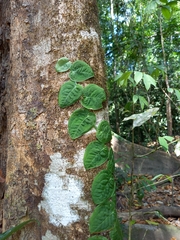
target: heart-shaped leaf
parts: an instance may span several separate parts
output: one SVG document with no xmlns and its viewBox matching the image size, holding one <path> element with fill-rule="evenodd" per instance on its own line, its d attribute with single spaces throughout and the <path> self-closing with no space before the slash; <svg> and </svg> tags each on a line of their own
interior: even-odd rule
<svg viewBox="0 0 180 240">
<path fill-rule="evenodd" d="M 88 64 L 83 61 L 79 60 L 75 61 L 71 66 L 69 76 L 72 81 L 81 82 L 88 79 L 93 77 L 94 75 L 94 73 L 92 69 Z"/>
<path fill-rule="evenodd" d="M 97 233 L 102 231 L 111 230 L 113 227 L 115 223 L 116 217 L 116 210 L 115 205 L 113 202 L 109 201 L 109 202 L 104 203 L 97 206 L 91 216 L 89 222 L 90 226 L 89 227 L 90 233 Z"/>
<path fill-rule="evenodd" d="M 123 240 L 124 239 L 123 236 L 122 228 L 118 219 L 116 219 L 116 221 L 115 225 L 111 231 L 110 232 L 110 236 L 111 240 Z"/>
<path fill-rule="evenodd" d="M 112 137 L 111 130 L 111 128 L 108 122 L 104 120 L 104 121 L 101 122 L 98 126 L 96 134 L 96 138 L 101 142 L 103 143 L 107 143 L 111 141 Z"/>
<path fill-rule="evenodd" d="M 92 188 L 91 192 L 92 194 L 92 198 L 95 204 L 100 204 L 108 200 L 112 195 L 115 190 L 115 183 L 112 173 L 107 170 L 103 170 L 99 172 L 94 179 L 92 184 Z"/>
<path fill-rule="evenodd" d="M 108 158 L 108 147 L 102 143 L 98 141 L 94 141 L 90 143 L 89 143 L 87 147 L 86 148 L 84 156 L 84 165 L 86 169 L 89 169 L 97 167 L 103 164 Z"/>
<path fill-rule="evenodd" d="M 84 88 L 83 93 L 83 100 L 82 98 L 81 103 L 85 108 L 95 110 L 101 109 L 103 107 L 102 103 L 105 99 L 106 101 L 106 95 L 104 89 L 100 87 L 95 84 L 89 84 L 88 86 Z"/>
<path fill-rule="evenodd" d="M 63 57 L 61 58 L 57 61 L 57 62 L 55 66 L 56 71 L 59 72 L 64 72 L 69 70 L 72 64 L 71 60 L 70 62 L 68 58 L 64 57 Z"/>
<path fill-rule="evenodd" d="M 67 107 L 71 105 L 77 101 L 81 96 L 82 95 L 82 91 L 83 87 L 80 85 L 74 82 L 70 81 L 68 81 L 61 86 L 58 97 L 58 102 L 60 107 L 63 108 Z"/>
<path fill-rule="evenodd" d="M 68 130 L 69 134 L 72 139 L 75 139 L 81 136 L 85 133 L 89 131 L 95 124 L 96 120 L 96 115 L 88 110 L 83 108 L 79 109 L 75 110 L 70 117 L 68 124 Z"/>
</svg>

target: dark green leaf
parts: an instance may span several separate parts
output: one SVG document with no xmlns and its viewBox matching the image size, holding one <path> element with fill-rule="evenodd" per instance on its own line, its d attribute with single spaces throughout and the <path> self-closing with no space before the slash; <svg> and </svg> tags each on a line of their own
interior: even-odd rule
<svg viewBox="0 0 180 240">
<path fill-rule="evenodd" d="M 65 57 L 61 57 L 63 58 L 60 58 L 57 62 L 55 66 L 56 71 L 59 72 L 64 72 L 70 69 L 70 68 L 72 64 L 69 60 L 69 59 Z"/>
<path fill-rule="evenodd" d="M 8 237 L 12 236 L 13 233 L 15 233 L 20 230 L 26 225 L 32 222 L 36 222 L 38 221 L 31 219 L 33 220 L 29 220 L 21 223 L 14 227 L 13 227 L 5 232 L 1 234 L 0 235 L 0 240 L 4 240 L 10 238 Z"/>
<path fill-rule="evenodd" d="M 94 73 L 92 69 L 88 64 L 83 61 L 79 60 L 75 61 L 71 66 L 69 76 L 72 81 L 81 82 L 88 79 L 93 77 L 94 75 Z"/>
<path fill-rule="evenodd" d="M 87 239 L 90 240 L 109 240 L 107 238 L 99 235 L 94 235 L 96 236 L 93 236 Z"/>
<path fill-rule="evenodd" d="M 112 137 L 111 130 L 111 126 L 110 128 L 109 122 L 108 122 L 104 120 L 104 121 L 101 122 L 98 126 L 96 134 L 96 137 L 99 141 L 103 143 L 107 143 L 111 141 Z"/>
<path fill-rule="evenodd" d="M 92 196 L 92 198 L 95 204 L 100 204 L 108 200 L 112 195 L 115 190 L 115 182 L 112 173 L 107 170 L 101 170 L 96 176 L 93 181 L 92 188 L 92 192 L 91 190 Z"/>
<path fill-rule="evenodd" d="M 97 233 L 102 231 L 111 230 L 113 227 L 115 223 L 116 219 L 116 210 L 115 205 L 113 202 L 109 201 L 110 202 L 107 202 L 97 206 L 94 210 L 94 211 L 91 216 L 89 221 L 90 225 L 89 227 L 90 233 Z"/>
<path fill-rule="evenodd" d="M 97 167 L 103 164 L 108 158 L 108 147 L 102 143 L 98 141 L 94 141 L 90 143 L 89 144 L 86 148 L 84 156 L 84 165 L 86 169 L 89 169 Z"/>
<path fill-rule="evenodd" d="M 114 154 L 112 148 L 111 148 L 109 152 L 108 160 L 109 158 L 107 165 L 107 170 L 113 174 L 114 174 L 115 168 Z"/>
<path fill-rule="evenodd" d="M 117 219 L 114 227 L 110 232 L 110 236 L 111 240 L 123 240 L 123 234 L 121 226 L 119 220 Z"/>
<path fill-rule="evenodd" d="M 81 97 L 82 93 L 82 89 L 83 89 L 81 85 L 74 83 L 76 82 L 69 81 L 65 83 L 61 86 L 59 93 L 58 98 L 59 107 L 64 108 L 73 104 L 74 103 Z"/>
<path fill-rule="evenodd" d="M 88 86 L 84 88 L 83 93 L 83 98 L 81 102 L 81 103 L 85 108 L 95 110 L 101 109 L 103 107 L 102 102 L 106 100 L 106 95 L 104 89 L 100 87 L 95 84 L 89 84 Z"/>
<path fill-rule="evenodd" d="M 88 110 L 83 108 L 82 108 L 73 112 L 71 116 L 70 117 L 68 124 L 68 130 L 69 134 L 72 139 L 75 139 L 81 136 L 85 133 L 89 131 L 95 124 L 96 120 L 96 115 Z"/>
</svg>

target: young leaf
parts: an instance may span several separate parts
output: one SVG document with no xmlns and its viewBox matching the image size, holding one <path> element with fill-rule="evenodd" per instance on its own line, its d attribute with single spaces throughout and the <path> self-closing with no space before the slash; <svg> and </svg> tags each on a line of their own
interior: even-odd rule
<svg viewBox="0 0 180 240">
<path fill-rule="evenodd" d="M 133 119 L 133 128 L 138 127 L 136 126 L 140 126 L 147 121 L 156 114 L 156 112 L 160 109 L 158 108 L 151 108 L 153 109 L 149 109 L 142 113 L 138 114 L 134 114 L 129 117 L 124 118 L 123 121 L 125 121 Z"/>
<path fill-rule="evenodd" d="M 108 122 L 104 120 L 104 121 L 101 122 L 98 126 L 96 134 L 96 138 L 101 142 L 103 143 L 107 143 L 111 141 L 112 137 L 111 130 L 111 128 Z"/>
<path fill-rule="evenodd" d="M 89 222 L 90 225 L 89 226 L 90 233 L 97 233 L 103 231 L 109 230 L 112 229 L 115 223 L 116 217 L 116 210 L 114 202 L 108 201 L 110 202 L 107 202 L 97 206 L 91 216 Z"/>
<path fill-rule="evenodd" d="M 86 148 L 84 156 L 84 165 L 86 169 L 89 169 L 97 167 L 103 164 L 108 158 L 108 147 L 102 143 L 98 141 L 92 141 L 94 142 L 90 142 Z"/>
<path fill-rule="evenodd" d="M 167 141 L 172 142 L 174 139 L 174 137 L 168 136 L 164 136 L 164 137 Z"/>
<path fill-rule="evenodd" d="M 64 72 L 69 70 L 72 64 L 71 60 L 70 62 L 68 58 L 64 57 L 63 57 L 61 58 L 60 58 L 57 62 L 55 66 L 55 70 L 58 72 Z"/>
<path fill-rule="evenodd" d="M 139 97 L 138 95 L 133 95 L 133 103 L 136 103 L 138 101 Z"/>
<path fill-rule="evenodd" d="M 76 82 L 69 81 L 67 82 L 65 82 L 61 87 L 58 96 L 58 102 L 60 107 L 63 108 L 67 107 L 71 105 L 77 101 L 81 96 L 82 95 L 82 91 L 83 87 L 81 85 L 74 83 Z"/>
<path fill-rule="evenodd" d="M 139 100 L 141 107 L 142 111 L 143 110 L 145 105 L 148 106 L 148 103 L 144 97 L 140 96 L 139 95 Z"/>
<path fill-rule="evenodd" d="M 156 88 L 156 83 L 154 79 L 155 78 L 153 78 L 149 75 L 144 73 L 143 76 L 143 80 L 146 90 L 148 91 L 151 85 L 155 86 Z"/>
<path fill-rule="evenodd" d="M 161 9 L 163 17 L 168 20 L 171 18 L 172 12 L 170 8 L 171 7 L 166 6 L 162 6 Z"/>
<path fill-rule="evenodd" d="M 105 99 L 106 101 L 106 95 L 104 89 L 100 87 L 95 84 L 89 84 L 88 86 L 84 88 L 83 93 L 83 100 L 82 98 L 81 103 L 85 108 L 95 110 L 101 109 L 103 107 L 102 103 Z"/>
<path fill-rule="evenodd" d="M 136 71 L 134 73 L 134 79 L 137 85 L 142 79 L 143 75 L 143 73 L 142 72 Z"/>
<path fill-rule="evenodd" d="M 96 120 L 96 115 L 88 110 L 83 108 L 82 108 L 73 112 L 71 116 L 70 117 L 68 124 L 68 130 L 69 134 L 72 139 L 75 139 L 81 136 L 85 133 L 89 131 L 95 124 Z"/>
<path fill-rule="evenodd" d="M 150 225 L 153 225 L 158 226 L 159 224 L 160 223 L 148 220 L 144 220 Z"/>
<path fill-rule="evenodd" d="M 175 92 L 177 99 L 178 97 L 178 101 L 180 101 L 180 91 L 176 89 L 175 88 Z"/>
<path fill-rule="evenodd" d="M 83 61 L 79 60 L 75 61 L 71 66 L 69 76 L 72 81 L 81 82 L 88 79 L 93 77 L 94 75 L 94 73 L 92 69 L 88 64 Z"/>
<path fill-rule="evenodd" d="M 99 172 L 94 179 L 92 184 L 92 188 L 91 192 L 92 194 L 92 198 L 95 204 L 100 204 L 108 200 L 112 195 L 115 190 L 115 182 L 113 177 L 111 173 L 107 170 L 103 170 Z"/>
<path fill-rule="evenodd" d="M 0 240 L 4 240 L 9 238 L 13 234 L 20 230 L 26 225 L 32 222 L 37 222 L 36 220 L 32 219 L 30 220 L 28 220 L 17 225 L 18 226 L 13 227 L 5 232 L 1 234 L 0 235 Z"/>
<path fill-rule="evenodd" d="M 163 147 L 165 151 L 168 151 L 168 144 L 165 138 L 163 137 L 158 137 L 159 142 L 162 147 Z"/>
<path fill-rule="evenodd" d="M 99 235 L 94 235 L 96 236 L 93 236 L 87 239 L 90 240 L 109 240 L 107 238 Z"/>
</svg>

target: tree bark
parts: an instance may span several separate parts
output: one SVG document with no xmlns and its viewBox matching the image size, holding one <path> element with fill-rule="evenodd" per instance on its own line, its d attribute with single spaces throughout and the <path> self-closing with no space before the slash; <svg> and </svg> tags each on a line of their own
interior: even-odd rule
<svg viewBox="0 0 180 240">
<path fill-rule="evenodd" d="M 92 81 L 100 86 L 104 86 L 104 69 L 103 56 L 101 48 L 96 0 L 70 0 L 66 1 L 48 0 L 33 1 L 17 0 L 10 0 L 11 14 L 10 33 L 10 73 L 7 83 L 7 134 L 8 138 L 6 176 L 6 188 L 3 205 L 3 230 L 6 230 L 12 226 L 28 219 L 37 219 L 41 225 L 32 223 L 18 233 L 13 235 L 12 239 L 25 240 L 32 240 L 87 239 L 89 235 L 88 226 L 88 219 L 93 207 L 90 194 L 90 189 L 93 178 L 97 170 L 85 171 L 83 164 L 83 156 L 85 148 L 90 141 L 96 138 L 93 131 L 76 140 L 71 140 L 67 132 L 67 122 L 71 113 L 79 107 L 78 103 L 66 109 L 61 109 L 57 103 L 57 99 L 59 88 L 68 78 L 67 73 L 57 74 L 54 68 L 56 61 L 61 57 L 67 57 L 72 61 L 79 59 L 88 62 L 96 73 Z M 103 109 L 97 113 L 97 122 L 107 117 L 107 111 Z"/>
</svg>

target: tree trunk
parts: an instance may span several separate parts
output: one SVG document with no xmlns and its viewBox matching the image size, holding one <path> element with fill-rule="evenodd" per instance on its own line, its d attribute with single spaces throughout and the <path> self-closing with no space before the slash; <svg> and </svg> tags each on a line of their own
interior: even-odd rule
<svg viewBox="0 0 180 240">
<path fill-rule="evenodd" d="M 11 226 L 28 219 L 37 219 L 41 225 L 32 223 L 18 233 L 13 235 L 12 239 L 37 240 L 87 239 L 89 235 L 88 226 L 88 219 L 93 207 L 90 194 L 90 189 L 93 178 L 97 170 L 85 171 L 83 164 L 83 156 L 85 148 L 90 141 L 96 137 L 93 131 L 76 140 L 71 140 L 67 132 L 67 121 L 71 113 L 78 107 L 78 103 L 66 109 L 61 109 L 57 103 L 57 99 L 59 88 L 68 78 L 67 73 L 57 74 L 54 68 L 56 61 L 61 57 L 67 57 L 72 61 L 79 59 L 88 62 L 96 73 L 92 81 L 100 86 L 104 86 L 104 67 L 100 41 L 98 16 L 96 0 L 71 0 L 67 1 L 47 0 L 33 1 L 17 0 L 10 0 L 10 11 L 11 15 L 10 30 L 10 70 L 7 85 L 7 132 L 8 140 L 6 174 L 6 189 L 3 202 L 3 230 L 8 230 Z M 97 113 L 98 121 L 106 117 L 106 109 Z"/>
</svg>

